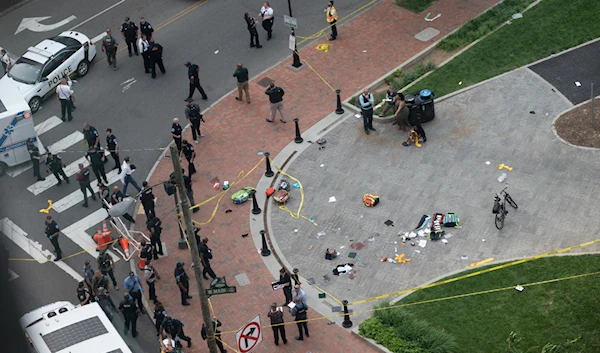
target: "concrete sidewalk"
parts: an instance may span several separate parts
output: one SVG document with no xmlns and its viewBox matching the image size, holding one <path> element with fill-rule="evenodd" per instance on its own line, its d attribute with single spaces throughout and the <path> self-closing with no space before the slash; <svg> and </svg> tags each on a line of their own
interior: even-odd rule
<svg viewBox="0 0 600 353">
<path fill-rule="evenodd" d="M 218 194 L 209 181 L 215 177 L 232 182 L 241 171 L 248 172 L 263 157 L 257 152 L 268 151 L 274 158 L 295 136 L 293 118 L 299 118 L 301 129 L 305 130 L 320 121 L 335 109 L 335 93 L 331 88 L 340 88 L 345 99 L 420 52 L 448 33 L 494 4 L 496 0 L 439 0 L 422 14 L 413 14 L 394 5 L 392 0 L 387 0 L 378 3 L 347 23 L 338 26 L 338 40 L 331 42 L 327 53 L 314 49 L 318 43 L 327 43 L 324 38 L 300 51 L 303 63 L 310 65 L 331 87 L 324 83 L 311 68 L 305 67 L 297 73 L 289 69 L 290 58 L 252 80 L 249 87 L 254 100 L 251 105 L 236 101 L 233 94 L 226 96 L 206 113 L 202 131 L 206 135 L 197 146 L 196 166 L 199 172 L 193 177 L 196 203 Z M 226 276 L 229 285 L 237 285 L 237 293 L 211 297 L 212 307 L 222 323 L 223 339 L 233 352 L 236 345 L 234 333 L 257 314 L 261 314 L 263 325 L 268 325 L 267 308 L 272 301 L 283 302 L 283 293 L 272 291 L 270 286 L 273 270 L 266 267 L 251 237 L 243 238 L 241 234 L 250 233 L 250 204 L 232 205 L 229 195 L 245 186 L 255 186 L 264 172 L 263 163 L 256 170 L 236 186 L 222 201 L 212 222 L 201 227 L 200 236 L 207 236 L 214 255 L 212 266 L 218 276 Z M 191 263 L 189 251 L 177 249 L 178 231 L 171 198 L 156 189 L 158 197 L 156 212 L 164 222 L 163 240 L 167 245 L 169 255 L 153 263 L 162 275 L 162 280 L 157 283 L 157 294 L 170 316 L 180 319 L 185 325 L 185 333 L 193 338 L 194 346 L 185 352 L 205 352 L 206 346 L 199 336 L 202 323 L 194 278 L 190 282 L 191 306 L 180 306 L 179 292 L 172 274 L 177 262 Z M 287 326 L 288 343 L 285 348 L 274 346 L 271 329 L 264 329 L 264 341 L 254 352 L 275 352 L 278 348 L 289 352 L 364 352 L 374 350 L 366 342 L 335 325 L 327 325 L 327 320 L 309 321 L 310 337 L 299 343 L 293 339 L 297 333 L 296 324 Z M 265 120 L 269 115 L 269 102 L 264 94 L 266 82 L 273 80 L 287 92 L 284 98 L 287 125 L 278 121 L 268 124 Z M 167 155 L 158 165 L 149 182 L 153 184 L 167 179 L 173 168 Z M 196 221 L 204 222 L 210 218 L 217 201 L 211 201 L 193 216 Z M 436 29 L 441 33 L 425 43 L 413 37 L 428 27 Z M 432 22 L 423 21 L 426 12 L 443 15 Z M 308 297 L 309 306 L 314 307 L 320 301 L 315 297 Z M 319 318 L 319 313 L 311 309 L 308 319 Z M 141 230 L 144 216 L 139 215 L 137 229 Z M 294 319 L 287 313 L 283 316 L 287 323 Z M 235 88 L 235 80 L 231 77 L 228 82 Z M 186 138 L 191 141 L 190 132 L 186 131 Z"/>
</svg>

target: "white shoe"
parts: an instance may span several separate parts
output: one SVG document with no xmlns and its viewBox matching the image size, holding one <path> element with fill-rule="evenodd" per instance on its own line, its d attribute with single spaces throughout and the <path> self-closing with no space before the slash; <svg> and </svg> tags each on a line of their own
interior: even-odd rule
<svg viewBox="0 0 600 353">
<path fill-rule="evenodd" d="M 194 143 L 198 144 L 200 142 L 198 140 L 194 140 Z M 201 136 L 203 136 L 202 134 Z"/>
<path fill-rule="evenodd" d="M 206 135 L 200 134 L 201 137 L 204 137 Z"/>
</svg>

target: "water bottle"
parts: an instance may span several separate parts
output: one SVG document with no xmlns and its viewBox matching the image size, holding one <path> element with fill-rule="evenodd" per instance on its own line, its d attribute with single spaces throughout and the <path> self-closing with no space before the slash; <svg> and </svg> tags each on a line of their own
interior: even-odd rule
<svg viewBox="0 0 600 353">
<path fill-rule="evenodd" d="M 506 173 L 502 173 L 502 175 L 498 178 L 498 182 L 502 182 L 507 178 L 507 174 Z"/>
</svg>

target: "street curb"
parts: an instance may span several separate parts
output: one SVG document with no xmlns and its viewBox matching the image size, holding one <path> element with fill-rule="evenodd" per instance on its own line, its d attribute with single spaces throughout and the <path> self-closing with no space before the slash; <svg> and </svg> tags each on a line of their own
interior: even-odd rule
<svg viewBox="0 0 600 353">
<path fill-rule="evenodd" d="M 0 12 L 0 17 L 2 17 L 22 7 L 35 0 L 24 0 L 20 2 L 16 4 L 15 4 L 8 8 Z"/>
<path fill-rule="evenodd" d="M 571 107 L 571 108 L 565 110 L 558 115 L 552 120 L 551 129 L 556 138 L 561 142 L 568 146 L 584 150 L 591 151 L 599 151 L 600 148 L 583 146 L 579 146 L 571 143 L 567 141 L 560 137 L 555 127 L 555 122 L 561 117 L 565 114 L 586 104 L 589 104 L 591 100 L 583 102 Z M 600 96 L 596 96 L 595 99 Z"/>
</svg>

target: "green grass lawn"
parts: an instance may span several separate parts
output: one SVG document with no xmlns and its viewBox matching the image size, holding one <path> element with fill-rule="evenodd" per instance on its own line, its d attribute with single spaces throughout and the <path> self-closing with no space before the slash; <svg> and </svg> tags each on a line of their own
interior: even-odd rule
<svg viewBox="0 0 600 353">
<path fill-rule="evenodd" d="M 544 0 L 525 13 L 522 19 L 513 20 L 512 24 L 504 26 L 422 80 L 407 90 L 411 92 L 427 88 L 432 90 L 439 97 L 538 60 L 593 39 L 600 36 L 600 21 L 598 17 L 600 10 L 600 0 Z M 589 58 L 593 62 L 598 58 Z"/>
<path fill-rule="evenodd" d="M 512 330 L 524 338 L 521 344 L 523 351 L 539 352 L 546 343 L 563 343 L 567 340 L 581 337 L 575 346 L 580 349 L 568 351 L 596 353 L 600 351 L 600 275 L 586 277 L 529 287 L 522 292 L 513 290 L 405 307 L 409 312 L 435 326 L 443 329 L 455 338 L 458 348 L 455 353 L 483 353 L 506 352 L 506 340 Z M 600 271 L 600 256 L 595 255 L 548 257 L 416 292 L 396 304 L 403 304 L 467 293 L 528 283 L 592 272 Z"/>
<path fill-rule="evenodd" d="M 397 5 L 415 13 L 419 13 L 423 11 L 429 7 L 435 0 L 396 0 Z"/>
</svg>

